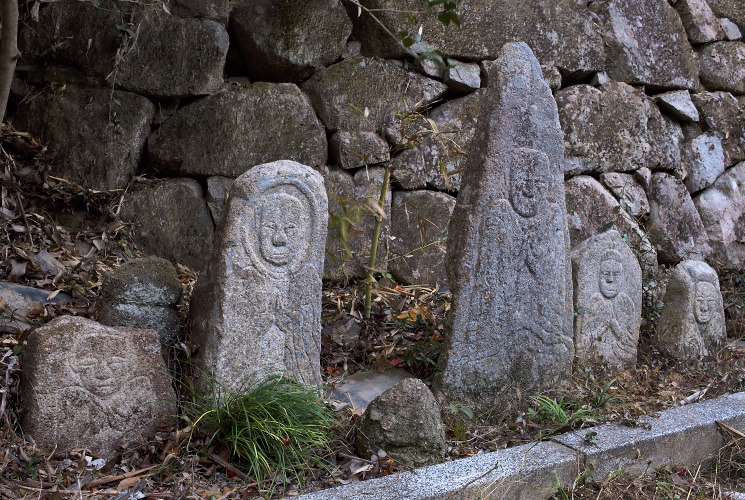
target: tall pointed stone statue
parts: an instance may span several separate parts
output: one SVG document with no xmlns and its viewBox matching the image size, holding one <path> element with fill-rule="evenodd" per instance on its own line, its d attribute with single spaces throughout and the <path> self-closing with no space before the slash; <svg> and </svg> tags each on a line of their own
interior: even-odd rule
<svg viewBox="0 0 745 500">
<path fill-rule="evenodd" d="M 320 386 L 321 282 L 327 224 L 327 199 L 321 175 L 304 165 L 291 161 L 277 161 L 254 167 L 236 179 L 232 186 L 225 216 L 216 236 L 213 259 L 198 283 L 192 300 L 193 320 L 193 339 L 200 348 L 195 359 L 203 379 L 210 378 L 232 391 L 269 374 L 284 374 L 304 384 Z"/>
<path fill-rule="evenodd" d="M 571 300 L 571 271 L 567 255 L 568 238 L 563 178 L 563 139 L 556 105 L 549 88 L 543 79 L 539 63 L 525 43 L 508 43 L 502 48 L 499 59 L 490 69 L 487 104 L 482 109 L 480 124 L 450 225 L 448 244 L 448 273 L 453 295 L 450 323 L 440 362 L 444 369 L 435 379 L 435 387 L 444 399 L 471 408 L 488 421 L 513 417 L 527 406 L 530 397 L 556 388 L 570 375 L 573 356 Z"/>
</svg>

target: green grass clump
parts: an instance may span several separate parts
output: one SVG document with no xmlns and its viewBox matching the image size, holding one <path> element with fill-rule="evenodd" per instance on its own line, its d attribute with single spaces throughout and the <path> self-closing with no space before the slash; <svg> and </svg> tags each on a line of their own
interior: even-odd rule
<svg viewBox="0 0 745 500">
<path fill-rule="evenodd" d="M 244 461 L 249 474 L 259 481 L 269 478 L 282 481 L 290 475 L 298 479 L 300 472 L 312 465 L 327 466 L 327 457 L 331 454 L 332 427 L 338 422 L 335 414 L 320 398 L 318 388 L 304 386 L 292 380 L 278 376 L 270 376 L 243 390 L 232 392 L 213 381 L 208 382 L 212 393 L 208 396 L 195 395 L 194 401 L 186 404 L 186 416 L 192 425 L 192 438 L 196 432 L 206 434 L 208 446 L 228 448 L 232 458 Z"/>
</svg>

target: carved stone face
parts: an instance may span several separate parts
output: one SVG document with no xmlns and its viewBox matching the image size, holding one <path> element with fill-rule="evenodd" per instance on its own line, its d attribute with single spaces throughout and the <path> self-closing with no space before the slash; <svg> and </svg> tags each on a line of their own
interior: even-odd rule
<svg viewBox="0 0 745 500">
<path fill-rule="evenodd" d="M 266 197 L 260 212 L 259 231 L 259 243 L 261 255 L 267 262 L 277 267 L 284 267 L 299 259 L 306 246 L 305 237 L 306 227 L 309 222 L 309 218 L 301 202 L 295 197 L 282 193 L 276 193 Z"/>
<path fill-rule="evenodd" d="M 73 369 L 77 373 L 83 387 L 92 394 L 102 397 L 106 397 L 118 392 L 124 383 L 130 378 L 129 374 L 131 368 L 123 355 L 104 355 L 99 343 L 101 339 L 89 338 L 81 341 L 77 346 L 77 352 L 70 355 L 79 357 L 73 364 Z M 106 338 L 107 345 L 112 341 L 121 345 L 118 349 L 127 349 L 121 339 Z"/>
<path fill-rule="evenodd" d="M 694 312 L 696 320 L 702 324 L 707 324 L 715 313 L 717 305 L 716 294 L 716 289 L 713 284 L 706 282 L 698 282 L 696 285 L 696 290 L 694 302 Z"/>
<path fill-rule="evenodd" d="M 539 209 L 543 199 L 543 191 L 545 187 L 545 182 L 537 174 L 534 169 L 530 168 L 526 170 L 517 170 L 513 172 L 511 189 L 510 194 L 510 201 L 513 208 L 517 213 L 523 217 L 532 217 L 536 215 Z"/>
<path fill-rule="evenodd" d="M 623 269 L 621 263 L 616 260 L 603 260 L 600 265 L 599 276 L 599 286 L 601 294 L 608 299 L 612 299 L 619 293 L 623 275 Z"/>
</svg>

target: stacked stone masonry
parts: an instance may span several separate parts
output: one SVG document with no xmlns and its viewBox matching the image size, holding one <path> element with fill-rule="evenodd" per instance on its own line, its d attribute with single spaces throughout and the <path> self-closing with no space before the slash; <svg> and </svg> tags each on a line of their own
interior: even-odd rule
<svg viewBox="0 0 745 500">
<path fill-rule="evenodd" d="M 624 259 L 599 258 L 594 267 L 619 260 L 638 277 L 626 250 L 633 250 L 642 276 L 649 277 L 659 266 L 706 259 L 725 266 L 741 266 L 745 258 L 745 42 L 745 6 L 738 0 L 534 0 L 462 0 L 457 3 L 461 26 L 443 26 L 425 0 L 363 0 L 361 10 L 342 0 L 245 2 L 231 10 L 228 0 L 151 2 L 61 0 L 42 4 L 37 15 L 20 29 L 18 77 L 39 92 L 12 95 L 13 125 L 41 138 L 57 176 L 96 190 L 126 189 L 120 217 L 133 225 L 144 250 L 202 272 L 212 259 L 215 234 L 230 248 L 225 226 L 239 226 L 244 207 L 228 193 L 249 193 L 252 187 L 233 183 L 262 163 L 295 162 L 312 167 L 314 184 L 323 179 L 326 192 L 311 209 L 328 204 L 328 235 L 314 235 L 313 244 L 326 241 L 324 263 L 316 255 L 302 279 L 317 286 L 316 273 L 335 280 L 362 276 L 369 257 L 374 217 L 384 216 L 375 270 L 391 272 L 400 283 L 438 285 L 462 291 L 474 283 L 458 283 L 466 270 L 444 272 L 447 248 L 462 257 L 470 240 L 467 204 L 484 204 L 484 232 L 524 257 L 517 267 L 493 252 L 485 259 L 514 273 L 515 296 L 561 283 L 550 312 L 530 300 L 521 302 L 505 328 L 517 331 L 526 316 L 539 322 L 525 327 L 545 341 L 558 379 L 565 375 L 573 357 L 570 252 L 612 228 L 628 247 L 608 244 Z M 312 305 L 293 306 L 276 302 L 255 307 L 288 313 L 273 324 L 277 333 L 307 311 L 309 325 L 317 321 Z M 521 369 L 520 390 L 544 386 L 532 362 L 514 358 L 510 370 Z M 411 28 L 403 11 L 416 11 L 421 40 L 406 49 L 391 33 Z M 624 305 L 629 338 L 638 330 L 638 297 L 624 290 Z M 588 303 L 611 303 L 613 298 L 595 289 L 597 270 L 588 272 Z M 269 278 L 246 263 L 241 281 L 286 283 L 287 276 Z M 521 213 L 520 195 L 548 206 L 540 215 Z M 379 206 L 380 187 L 386 166 L 393 169 L 391 190 Z M 481 304 L 460 304 L 465 308 L 507 307 L 487 293 Z M 440 50 L 448 67 L 411 55 Z M 316 369 L 297 366 L 300 379 L 318 382 Z M 221 272 L 232 273 L 232 254 L 222 257 Z M 500 162 L 512 175 L 483 173 Z M 507 61 L 511 56 L 526 63 L 523 73 Z M 302 340 L 315 350 L 318 340 L 310 333 Z M 548 335 L 545 325 L 566 314 Z M 442 387 L 458 386 L 459 381 L 445 380 Z M 205 324 L 205 338 L 216 334 Z"/>
</svg>

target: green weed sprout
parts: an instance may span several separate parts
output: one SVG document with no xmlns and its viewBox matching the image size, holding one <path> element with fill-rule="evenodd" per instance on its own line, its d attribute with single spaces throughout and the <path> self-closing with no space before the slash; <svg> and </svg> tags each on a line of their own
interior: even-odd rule
<svg viewBox="0 0 745 500">
<path fill-rule="evenodd" d="M 211 393 L 207 396 L 194 395 L 194 401 L 185 404 L 185 416 L 192 426 L 190 441 L 198 431 L 208 436 L 207 446 L 226 447 L 233 458 L 244 462 L 249 474 L 259 481 L 268 478 L 283 480 L 290 476 L 299 479 L 299 473 L 312 465 L 327 467 L 327 458 L 331 453 L 331 429 L 337 422 L 335 414 L 324 403 L 320 397 L 317 388 L 304 386 L 292 380 L 279 376 L 270 376 L 243 390 L 232 392 L 212 380 L 208 382 Z"/>
</svg>

